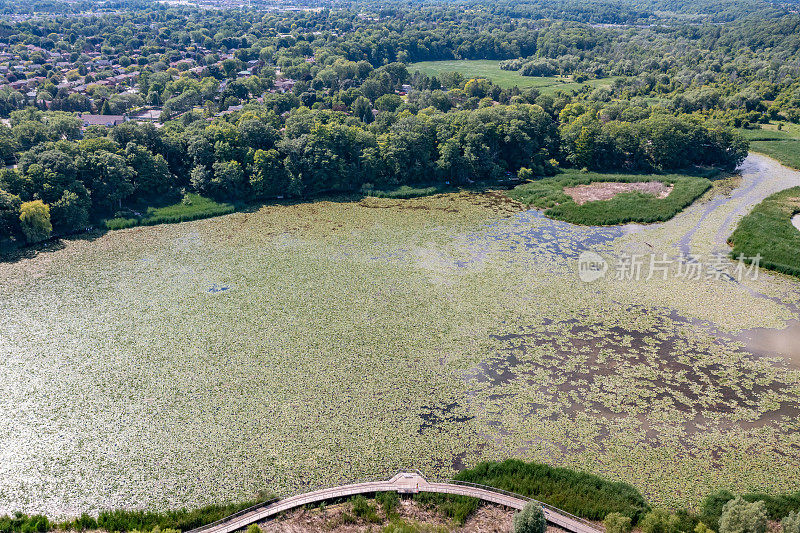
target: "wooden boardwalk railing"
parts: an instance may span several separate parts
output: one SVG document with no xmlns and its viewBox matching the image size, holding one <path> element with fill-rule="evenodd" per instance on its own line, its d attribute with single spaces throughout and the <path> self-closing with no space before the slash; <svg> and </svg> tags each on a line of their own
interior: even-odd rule
<svg viewBox="0 0 800 533">
<path fill-rule="evenodd" d="M 231 533 L 254 523 L 274 516 L 282 512 L 308 504 L 355 495 L 382 492 L 397 492 L 403 494 L 413 494 L 421 492 L 429 492 L 467 496 L 476 498 L 513 509 L 520 510 L 529 502 L 533 501 L 541 505 L 548 522 L 574 533 L 603 533 L 589 522 L 546 504 L 526 497 L 491 487 L 462 482 L 430 482 L 418 472 L 400 472 L 388 480 L 352 484 L 318 490 L 277 500 L 272 500 L 244 510 L 218 521 L 193 530 L 187 533 Z"/>
</svg>

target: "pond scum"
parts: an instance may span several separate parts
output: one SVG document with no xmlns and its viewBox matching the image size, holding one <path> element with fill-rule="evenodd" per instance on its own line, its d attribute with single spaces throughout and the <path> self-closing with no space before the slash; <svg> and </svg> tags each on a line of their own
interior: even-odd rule
<svg viewBox="0 0 800 533">
<path fill-rule="evenodd" d="M 281 494 L 316 486 L 387 476 L 402 468 L 416 467 L 432 477 L 452 477 L 455 465 L 512 457 L 580 469 L 635 485 L 653 505 L 695 505 L 712 489 L 789 491 L 800 477 L 798 354 L 784 359 L 748 351 L 734 336 L 743 329 L 783 327 L 800 300 L 797 281 L 764 272 L 757 280 L 615 280 L 612 275 L 589 285 L 578 281 L 575 257 L 580 242 L 609 257 L 621 253 L 677 253 L 675 244 L 704 217 L 703 230 L 691 234 L 692 249 L 707 254 L 715 248 L 717 230 L 741 204 L 730 203 L 706 214 L 704 202 L 723 188 L 716 188 L 697 204 L 666 223 L 617 231 L 573 226 L 520 212 L 520 206 L 497 195 L 450 194 L 409 200 L 377 199 L 281 206 L 177 225 L 132 228 L 87 241 L 72 241 L 60 250 L 0 267 L 0 450 L 0 513 L 16 510 L 60 516 L 120 507 L 162 509 L 244 499 L 263 489 Z"/>
</svg>

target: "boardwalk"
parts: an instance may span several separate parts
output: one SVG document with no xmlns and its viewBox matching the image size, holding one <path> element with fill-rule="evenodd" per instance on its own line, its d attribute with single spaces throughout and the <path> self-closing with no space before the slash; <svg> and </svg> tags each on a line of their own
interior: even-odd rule
<svg viewBox="0 0 800 533">
<path fill-rule="evenodd" d="M 319 490 L 268 502 L 233 515 L 217 522 L 193 530 L 188 533 L 229 533 L 244 528 L 253 523 L 267 519 L 285 511 L 308 504 L 355 495 L 382 492 L 396 492 L 402 494 L 414 494 L 420 492 L 429 492 L 469 496 L 517 510 L 522 509 L 526 503 L 535 500 L 490 487 L 460 482 L 429 482 L 420 474 L 415 472 L 395 474 L 390 480 L 346 485 Z M 541 504 L 548 522 L 574 533 L 602 533 L 593 524 L 548 505 Z"/>
</svg>

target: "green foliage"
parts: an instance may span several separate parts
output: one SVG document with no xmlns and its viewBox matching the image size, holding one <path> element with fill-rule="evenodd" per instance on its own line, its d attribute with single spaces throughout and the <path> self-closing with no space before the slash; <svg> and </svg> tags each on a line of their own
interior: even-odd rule
<svg viewBox="0 0 800 533">
<path fill-rule="evenodd" d="M 381 533 L 447 533 L 450 531 L 447 527 L 441 526 L 433 526 L 423 523 L 413 521 L 409 521 L 396 518 L 381 529 Z"/>
<path fill-rule="evenodd" d="M 760 266 L 796 276 L 800 276 L 800 232 L 793 225 L 791 221 L 793 215 L 800 211 L 800 187 L 794 187 L 769 196 L 753 208 L 751 212 L 741 219 L 729 240 L 733 247 L 731 254 L 734 259 L 742 255 L 746 258 L 755 257 L 758 253 L 762 256 Z M 790 500 L 771 503 L 773 505 L 787 509 L 791 507 L 795 509 L 800 508 L 800 494 L 792 496 Z M 764 501 L 773 502 L 772 498 L 767 496 Z"/>
<path fill-rule="evenodd" d="M 123 532 L 162 533 L 186 531 L 215 521 L 269 499 L 264 497 L 256 500 L 233 504 L 215 504 L 192 510 L 185 509 L 160 512 L 118 510 L 110 511 L 101 511 L 97 520 L 97 527 L 111 533 Z M 79 529 L 68 523 L 67 528 Z"/>
<path fill-rule="evenodd" d="M 42 533 L 50 530 L 53 524 L 43 515 L 36 515 L 28 516 L 21 513 L 16 513 L 12 516 L 0 516 L 0 533 Z"/>
<path fill-rule="evenodd" d="M 482 462 L 472 469 L 461 471 L 454 478 L 458 480 L 487 485 L 517 493 L 549 504 L 581 517 L 593 520 L 600 520 L 610 513 L 617 512 L 635 521 L 650 508 L 640 493 L 628 484 L 608 481 L 598 476 L 563 468 L 559 468 L 537 463 L 527 463 L 517 460 L 510 459 L 500 463 Z"/>
<path fill-rule="evenodd" d="M 786 516 L 781 520 L 782 533 L 800 533 L 800 512 L 796 511 L 792 511 Z"/>
<path fill-rule="evenodd" d="M 395 189 L 389 190 L 377 190 L 371 187 L 362 187 L 362 191 L 365 195 L 382 198 L 405 199 L 427 196 L 438 194 L 451 190 L 451 187 L 443 185 L 437 185 L 426 187 L 412 187 L 407 185 L 403 185 Z"/>
<path fill-rule="evenodd" d="M 83 194 L 79 194 L 69 190 L 64 191 L 61 198 L 51 205 L 51 215 L 54 231 L 60 234 L 67 234 L 82 230 L 88 225 L 91 202 L 83 188 Z"/>
<path fill-rule="evenodd" d="M 573 171 L 568 171 L 560 175 L 520 185 L 507 193 L 513 199 L 540 209 L 544 209 L 547 216 L 576 224 L 593 225 L 611 225 L 632 222 L 649 223 L 669 220 L 689 205 L 710 188 L 711 184 L 708 179 L 693 176 L 671 175 L 643 175 L 584 173 Z M 673 189 L 667 197 L 662 199 L 649 195 L 633 192 L 620 194 L 608 200 L 587 202 L 579 205 L 570 197 L 563 192 L 563 188 L 599 182 L 620 182 L 627 183 L 657 181 L 673 185 Z"/>
<path fill-rule="evenodd" d="M 753 151 L 762 153 L 769 156 L 794 169 L 800 169 L 800 139 L 787 140 L 765 141 L 760 140 L 751 142 L 751 147 Z"/>
<path fill-rule="evenodd" d="M 647 513 L 639 522 L 639 527 L 643 533 L 679 533 L 680 519 L 675 515 L 664 509 L 657 508 Z"/>
<path fill-rule="evenodd" d="M 421 492 L 414 495 L 414 500 L 424 506 L 435 509 L 458 525 L 463 525 L 467 518 L 471 515 L 478 509 L 480 503 L 479 499 L 463 496 L 449 495 L 434 493 Z"/>
<path fill-rule="evenodd" d="M 547 529 L 547 524 L 542 507 L 538 504 L 534 502 L 529 502 L 524 506 L 522 510 L 514 514 L 513 519 L 513 533 L 544 533 Z"/>
<path fill-rule="evenodd" d="M 375 499 L 381 506 L 385 515 L 390 518 L 396 514 L 397 507 L 399 506 L 400 502 L 399 495 L 395 492 L 381 492 L 376 494 Z"/>
<path fill-rule="evenodd" d="M 719 530 L 719 519 L 722 514 L 723 506 L 729 501 L 735 498 L 734 494 L 727 490 L 720 490 L 709 494 L 704 498 L 700 505 L 700 517 L 701 521 L 709 526 L 713 530 Z"/>
<path fill-rule="evenodd" d="M 703 522 L 699 522 L 696 526 L 694 530 L 694 533 L 714 533 L 714 531 L 707 526 Z"/>
<path fill-rule="evenodd" d="M 623 515 L 617 512 L 613 512 L 606 515 L 605 519 L 603 520 L 603 524 L 606 533 L 629 533 L 632 528 L 632 522 L 631 517 Z"/>
<path fill-rule="evenodd" d="M 21 202 L 19 196 L 10 193 L 0 188 L 0 239 L 9 237 L 15 233 L 20 226 L 20 221 L 19 217 Z"/>
<path fill-rule="evenodd" d="M 253 165 L 250 170 L 250 183 L 253 193 L 256 198 L 267 198 L 274 197 L 285 194 L 287 192 L 290 180 L 288 175 L 280 159 L 280 155 L 275 149 L 265 150 L 260 149 L 255 152 Z"/>
<path fill-rule="evenodd" d="M 21 204 L 19 217 L 21 229 L 26 238 L 27 242 L 34 243 L 44 241 L 50 237 L 53 228 L 51 223 L 49 206 L 45 204 L 40 200 L 35 200 L 30 202 L 25 202 Z"/>
<path fill-rule="evenodd" d="M 246 533 L 262 533 L 262 531 L 260 527 L 256 524 L 251 524 L 246 528 Z"/>
<path fill-rule="evenodd" d="M 232 213 L 237 209 L 233 204 L 217 202 L 211 199 L 192 193 L 188 193 L 181 202 L 161 207 L 153 207 L 147 208 L 146 212 L 140 216 L 111 218 L 105 221 L 105 228 L 112 230 L 121 229 L 144 225 L 151 225 L 189 221 Z"/>
<path fill-rule="evenodd" d="M 749 503 L 763 502 L 770 520 L 778 521 L 794 512 L 800 512 L 800 492 L 779 494 L 749 493 L 741 495 L 742 499 Z M 731 491 L 721 490 L 710 494 L 701 502 L 700 513 L 700 519 L 712 529 L 719 529 L 719 521 L 725 505 L 737 497 Z"/>
<path fill-rule="evenodd" d="M 381 521 L 377 514 L 374 506 L 370 505 L 366 498 L 362 495 L 356 495 L 352 500 L 352 512 L 354 516 L 369 523 L 376 523 Z"/>
<path fill-rule="evenodd" d="M 768 519 L 766 507 L 763 501 L 749 502 L 740 497 L 736 497 L 725 504 L 719 522 L 719 533 L 765 533 L 767 529 L 767 523 Z"/>
</svg>

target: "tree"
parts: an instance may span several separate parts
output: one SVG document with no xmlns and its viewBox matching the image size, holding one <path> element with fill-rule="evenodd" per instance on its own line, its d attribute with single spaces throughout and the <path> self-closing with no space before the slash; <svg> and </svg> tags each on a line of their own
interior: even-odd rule
<svg viewBox="0 0 800 533">
<path fill-rule="evenodd" d="M 713 530 L 718 530 L 719 526 L 719 519 L 723 511 L 724 506 L 736 496 L 728 490 L 721 490 L 716 492 L 712 493 L 705 497 L 700 506 L 700 519 Z"/>
<path fill-rule="evenodd" d="M 49 206 L 45 204 L 40 200 L 29 201 L 21 204 L 19 217 L 21 229 L 26 238 L 29 243 L 34 243 L 43 241 L 49 238 L 52 232 L 52 226 L 50 218 L 50 211 Z"/>
<path fill-rule="evenodd" d="M 765 533 L 767 529 L 767 520 L 768 520 L 765 503 L 761 501 L 751 503 L 746 501 L 738 495 L 736 498 L 726 503 L 723 508 L 722 514 L 719 521 L 719 533 Z"/>
<path fill-rule="evenodd" d="M 0 188 L 0 239 L 10 236 L 15 233 L 19 227 L 20 222 L 19 218 L 21 202 L 19 196 L 10 193 Z"/>
<path fill-rule="evenodd" d="M 371 123 L 373 118 L 372 112 L 372 108 L 368 99 L 364 96 L 360 96 L 352 102 L 351 108 L 353 115 L 357 117 L 366 123 Z"/>
<path fill-rule="evenodd" d="M 528 502 L 520 512 L 514 514 L 513 519 L 513 533 L 543 533 L 547 530 L 547 525 L 543 510 L 541 506 L 534 502 Z"/>
<path fill-rule="evenodd" d="M 632 521 L 630 517 L 622 515 L 621 513 L 615 512 L 607 514 L 603 522 L 606 533 L 629 533 L 632 528 Z"/>
<path fill-rule="evenodd" d="M 375 102 L 375 108 L 381 111 L 386 111 L 393 112 L 397 110 L 402 104 L 402 98 L 395 94 L 385 94 L 377 99 Z"/>
<path fill-rule="evenodd" d="M 246 182 L 244 172 L 239 162 L 235 161 L 220 161 L 213 164 L 213 177 L 210 184 L 210 191 L 214 196 L 223 198 L 234 199 L 241 198 L 244 194 L 246 187 Z"/>
<path fill-rule="evenodd" d="M 141 145 L 131 142 L 126 146 L 126 162 L 133 170 L 135 174 L 133 181 L 135 188 L 134 194 L 140 198 L 149 198 L 166 194 L 175 183 L 166 161 L 161 154 L 154 155 Z"/>
<path fill-rule="evenodd" d="M 121 205 L 123 200 L 130 196 L 134 189 L 133 181 L 134 173 L 122 156 L 103 150 L 99 150 L 90 154 L 86 157 L 83 169 L 84 182 L 92 192 L 92 200 L 99 209 L 110 210 Z"/>
<path fill-rule="evenodd" d="M 256 150 L 254 157 L 254 161 L 250 170 L 250 185 L 255 196 L 259 198 L 267 198 L 285 194 L 289 183 L 289 176 L 280 159 L 280 155 L 275 149 L 269 150 Z"/>
<path fill-rule="evenodd" d="M 59 200 L 52 204 L 51 209 L 52 221 L 54 230 L 60 234 L 70 234 L 85 228 L 88 224 L 89 210 L 91 206 L 91 202 L 87 191 L 82 186 L 84 194 L 80 194 L 66 189 Z"/>
</svg>

